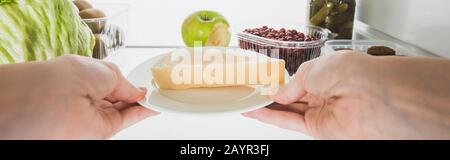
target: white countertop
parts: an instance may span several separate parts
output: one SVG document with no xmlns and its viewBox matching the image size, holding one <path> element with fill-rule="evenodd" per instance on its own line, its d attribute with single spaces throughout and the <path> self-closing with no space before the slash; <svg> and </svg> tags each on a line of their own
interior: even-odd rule
<svg viewBox="0 0 450 160">
<path fill-rule="evenodd" d="M 246 118 L 240 115 L 225 115 L 214 117 L 197 117 L 182 115 L 168 115 L 163 113 L 160 115 L 155 117 L 151 117 L 129 128 L 124 130 L 112 138 L 115 140 L 133 140 L 137 139 L 152 140 L 209 140 L 213 139 L 224 140 L 285 140 L 314 139 L 311 137 L 295 132 L 286 130 L 273 126 L 261 123 L 255 120 Z M 125 76 L 136 66 L 154 56 L 170 51 L 172 49 L 151 48 L 149 49 L 125 49 L 116 55 L 108 58 L 108 60 L 117 64 Z"/>
</svg>

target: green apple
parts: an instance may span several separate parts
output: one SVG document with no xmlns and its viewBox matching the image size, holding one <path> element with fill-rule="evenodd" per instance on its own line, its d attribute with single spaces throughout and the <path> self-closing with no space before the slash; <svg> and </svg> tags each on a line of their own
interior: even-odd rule
<svg viewBox="0 0 450 160">
<path fill-rule="evenodd" d="M 199 11 L 194 13 L 187 17 L 183 23 L 182 28 L 182 36 L 185 44 L 189 47 L 194 47 L 195 42 L 201 42 L 202 46 L 219 46 L 226 47 L 230 44 L 231 34 L 229 30 L 229 24 L 223 15 L 217 12 L 213 11 Z"/>
</svg>

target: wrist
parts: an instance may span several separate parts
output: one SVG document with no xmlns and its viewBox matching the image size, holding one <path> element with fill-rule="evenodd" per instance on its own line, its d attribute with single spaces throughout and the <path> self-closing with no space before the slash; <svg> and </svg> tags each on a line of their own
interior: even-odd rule
<svg viewBox="0 0 450 160">
<path fill-rule="evenodd" d="M 439 84 L 440 78 L 436 77 L 429 79 L 425 77 L 434 77 L 429 73 L 433 70 L 420 65 L 427 65 L 432 64 L 432 61 L 428 61 L 424 59 L 403 57 L 372 57 L 372 63 L 368 63 L 372 68 L 373 76 L 366 77 L 371 81 L 370 87 L 377 90 L 376 94 L 372 94 L 371 101 L 367 101 L 372 112 L 371 118 L 373 129 L 378 137 L 382 139 L 390 138 L 395 139 L 449 138 L 450 124 L 448 103 L 442 103 L 449 99 L 441 96 L 443 95 L 449 95 L 444 93 L 435 94 L 439 92 L 431 90 L 430 86 L 435 86 L 431 83 Z M 445 82 L 438 86 L 445 88 Z"/>
</svg>

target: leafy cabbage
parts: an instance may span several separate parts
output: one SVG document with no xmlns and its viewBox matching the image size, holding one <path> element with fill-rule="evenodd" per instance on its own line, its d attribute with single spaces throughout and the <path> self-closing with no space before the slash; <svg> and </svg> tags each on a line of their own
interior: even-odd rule
<svg viewBox="0 0 450 160">
<path fill-rule="evenodd" d="M 31 61 L 40 61 L 47 60 L 65 54 L 76 54 L 84 56 L 91 56 L 95 41 L 95 38 L 89 28 L 78 15 L 78 11 L 71 0 L 0 0 L 0 64 L 7 64 Z"/>
</svg>

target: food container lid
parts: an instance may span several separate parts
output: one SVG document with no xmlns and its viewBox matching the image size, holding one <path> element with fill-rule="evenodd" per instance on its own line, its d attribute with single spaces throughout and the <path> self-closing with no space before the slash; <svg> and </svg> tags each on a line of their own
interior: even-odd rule
<svg viewBox="0 0 450 160">
<path fill-rule="evenodd" d="M 82 19 L 87 23 L 103 22 L 105 21 L 113 19 L 117 17 L 123 16 L 125 14 L 129 13 L 131 6 L 132 5 L 120 3 L 109 4 L 105 4 L 100 3 L 94 5 L 99 7 L 99 9 L 100 9 L 106 13 L 107 17 L 100 18 Z"/>
<path fill-rule="evenodd" d="M 350 49 L 361 52 L 367 53 L 368 49 L 373 46 L 383 46 L 391 48 L 395 50 L 398 55 L 402 55 L 406 54 L 411 53 L 411 51 L 403 46 L 389 41 L 379 40 L 330 40 L 332 41 L 327 41 L 325 44 L 325 53 L 334 52 L 336 48 L 337 49 L 343 48 Z"/>
<path fill-rule="evenodd" d="M 255 43 L 268 46 L 288 48 L 305 48 L 318 47 L 323 46 L 325 42 L 329 39 L 331 35 L 329 30 L 324 28 L 319 27 L 306 24 L 300 24 L 289 22 L 246 22 L 248 23 L 243 23 L 234 29 L 233 32 L 237 35 L 238 39 L 243 39 Z M 312 41 L 296 42 L 275 40 L 263 37 L 258 36 L 244 32 L 245 29 L 249 29 L 261 27 L 263 26 L 267 26 L 270 28 L 279 29 L 283 28 L 288 29 L 294 29 L 307 35 L 314 36 L 319 39 Z"/>
</svg>

